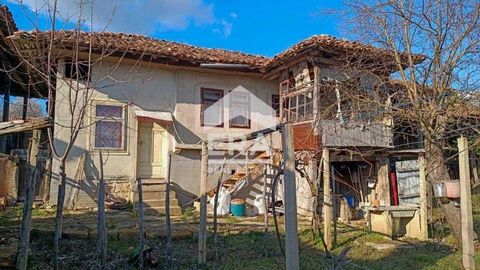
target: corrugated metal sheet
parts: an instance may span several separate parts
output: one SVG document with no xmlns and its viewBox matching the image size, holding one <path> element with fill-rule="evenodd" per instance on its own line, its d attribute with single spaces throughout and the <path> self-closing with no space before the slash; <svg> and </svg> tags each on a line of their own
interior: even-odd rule
<svg viewBox="0 0 480 270">
<path fill-rule="evenodd" d="M 343 124 L 336 120 L 319 121 L 319 128 L 322 132 L 322 145 L 329 147 L 346 147 L 350 146 L 363 147 L 379 147 L 386 148 L 393 147 L 393 136 L 392 129 L 385 124 L 360 122 L 347 122 Z"/>
<path fill-rule="evenodd" d="M 404 160 L 395 162 L 397 178 L 398 191 L 400 204 L 419 204 L 419 169 L 418 160 L 416 159 L 414 160 Z"/>
</svg>

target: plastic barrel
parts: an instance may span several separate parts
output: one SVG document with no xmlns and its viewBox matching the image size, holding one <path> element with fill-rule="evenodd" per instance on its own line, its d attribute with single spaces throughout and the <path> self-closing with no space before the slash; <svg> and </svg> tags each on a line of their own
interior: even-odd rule
<svg viewBox="0 0 480 270">
<path fill-rule="evenodd" d="M 231 209 L 230 209 L 233 216 L 241 216 L 241 217 L 245 216 L 245 204 L 231 204 Z"/>
</svg>

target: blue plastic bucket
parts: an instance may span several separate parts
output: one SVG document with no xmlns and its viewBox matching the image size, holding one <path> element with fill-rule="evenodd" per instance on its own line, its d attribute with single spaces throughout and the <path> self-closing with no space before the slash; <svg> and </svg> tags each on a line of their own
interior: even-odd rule
<svg viewBox="0 0 480 270">
<path fill-rule="evenodd" d="M 245 204 L 231 204 L 230 209 L 233 216 L 241 216 L 241 217 L 245 216 Z"/>
<path fill-rule="evenodd" d="M 351 195 L 346 195 L 344 196 L 348 204 L 351 208 L 355 207 L 355 200 L 353 196 Z"/>
</svg>

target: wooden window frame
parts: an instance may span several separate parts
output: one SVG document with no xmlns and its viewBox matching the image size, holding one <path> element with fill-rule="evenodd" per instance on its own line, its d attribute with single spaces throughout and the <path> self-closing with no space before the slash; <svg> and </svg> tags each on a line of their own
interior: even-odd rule
<svg viewBox="0 0 480 270">
<path fill-rule="evenodd" d="M 201 88 L 201 105 L 200 122 L 202 127 L 224 127 L 224 103 L 223 105 L 224 90 L 220 89 L 208 88 Z M 217 102 L 221 102 L 221 123 L 217 125 L 212 125 L 206 124 L 205 125 L 204 120 L 205 102 L 209 101 L 207 102 L 213 102 L 212 104 L 216 103 Z M 210 100 L 205 98 L 205 93 L 207 92 L 220 93 L 220 98 L 217 100 Z"/>
<path fill-rule="evenodd" d="M 234 93 L 230 93 L 229 104 L 229 112 L 231 115 L 233 100 L 233 96 L 236 94 L 242 94 L 246 96 L 247 98 L 247 120 L 248 120 L 246 125 L 240 125 L 232 123 L 232 118 L 230 114 L 229 119 L 229 127 L 232 128 L 243 128 L 247 129 L 251 128 L 251 109 L 250 94 L 245 92 L 246 93 L 242 92 L 240 93 L 236 92 Z"/>
</svg>

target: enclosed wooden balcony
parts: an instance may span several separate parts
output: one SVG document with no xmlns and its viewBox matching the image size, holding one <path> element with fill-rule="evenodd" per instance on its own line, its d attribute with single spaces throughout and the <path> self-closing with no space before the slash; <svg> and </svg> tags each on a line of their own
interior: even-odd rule
<svg viewBox="0 0 480 270">
<path fill-rule="evenodd" d="M 393 148 L 393 132 L 391 126 L 381 123 L 372 123 L 356 121 L 351 121 L 343 123 L 337 120 L 320 120 L 316 126 L 321 138 L 321 145 L 327 147 L 365 147 L 388 148 Z"/>
</svg>

